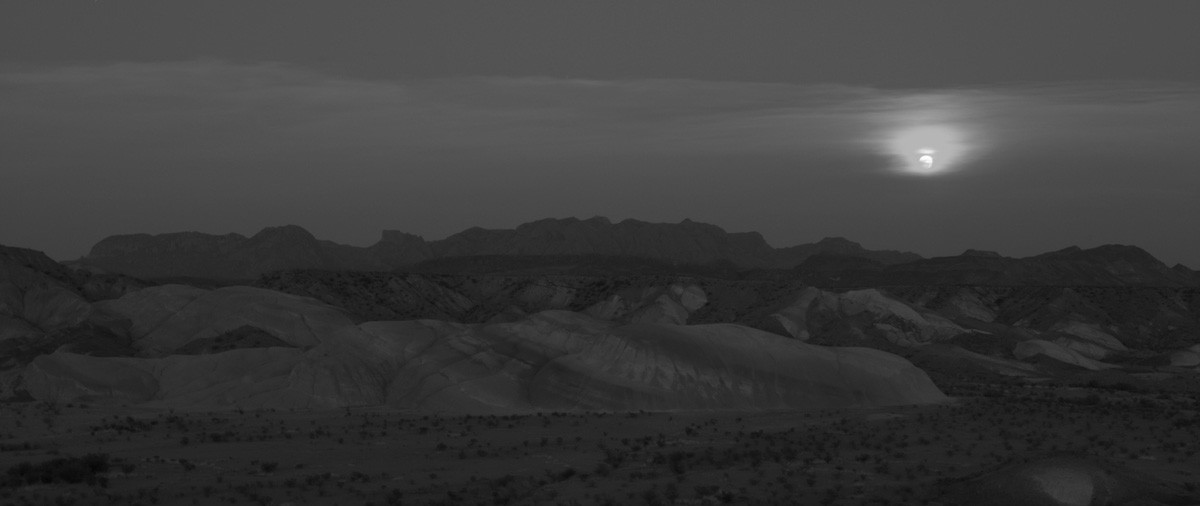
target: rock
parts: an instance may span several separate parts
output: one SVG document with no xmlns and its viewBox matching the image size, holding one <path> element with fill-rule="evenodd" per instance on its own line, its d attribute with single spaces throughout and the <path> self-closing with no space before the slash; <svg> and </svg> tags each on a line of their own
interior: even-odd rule
<svg viewBox="0 0 1200 506">
<path fill-rule="evenodd" d="M 590 306 L 584 310 L 584 313 L 594 318 L 604 320 L 612 320 L 629 312 L 629 306 L 624 297 L 619 294 L 613 294 L 605 299 Z"/>
<path fill-rule="evenodd" d="M 546 279 L 539 279 L 533 283 L 527 286 L 515 295 L 517 300 L 528 306 L 550 309 L 562 309 L 567 307 L 574 301 L 577 291 L 570 287 L 557 285 Z"/>
<path fill-rule="evenodd" d="M 1101 330 L 1098 325 L 1072 321 L 1068 321 L 1052 327 L 1052 331 L 1056 331 L 1067 335 L 1055 339 L 1054 343 L 1076 352 L 1085 357 L 1097 360 L 1103 360 L 1114 352 L 1129 350 L 1120 341 L 1113 336 Z"/>
<path fill-rule="evenodd" d="M 1058 344 L 1040 339 L 1031 339 L 1017 344 L 1013 352 L 1014 356 L 1022 360 L 1029 360 L 1036 357 L 1046 357 L 1062 363 L 1068 364 L 1094 371 L 1099 370 L 1115 368 L 1115 365 L 1105 363 L 1089 358 L 1074 350 L 1066 348 Z"/>
<path fill-rule="evenodd" d="M 940 309 L 948 316 L 952 318 L 969 318 L 984 322 L 993 322 L 998 317 L 994 306 L 980 297 L 975 291 L 968 288 L 962 288 L 944 302 Z"/>
<path fill-rule="evenodd" d="M 841 294 L 825 293 L 819 300 L 820 308 L 826 312 L 833 311 L 837 314 L 833 318 L 846 318 L 852 320 L 856 317 L 865 318 L 876 331 L 881 331 L 888 341 L 904 346 L 918 346 L 952 338 L 969 331 L 934 313 L 923 313 L 903 302 L 886 295 L 876 289 L 865 289 L 849 291 Z"/>
<path fill-rule="evenodd" d="M 649 323 L 681 325 L 686 323 L 689 313 L 683 305 L 666 293 L 662 293 L 651 302 L 630 313 L 624 320 L 631 323 Z"/>
<path fill-rule="evenodd" d="M 812 287 L 805 287 L 791 297 L 791 301 L 768 315 L 760 325 L 764 328 L 803 340 L 818 336 L 829 342 L 844 343 L 847 336 L 860 340 L 871 334 L 881 336 L 891 343 L 906 346 L 920 346 L 949 339 L 969 331 L 934 313 L 921 310 L 874 289 L 855 290 L 839 293 L 820 290 Z"/>
<path fill-rule="evenodd" d="M 793 296 L 789 302 L 775 312 L 768 315 L 768 321 L 765 327 L 772 330 L 778 329 L 777 333 L 790 336 L 802 340 L 808 340 L 811 335 L 808 325 L 808 313 L 814 301 L 824 294 L 821 290 L 811 287 L 805 287 L 797 294 Z"/>
<path fill-rule="evenodd" d="M 624 289 L 602 301 L 596 303 L 584 310 L 586 314 L 598 319 L 640 323 L 658 323 L 682 325 L 686 323 L 692 312 L 704 306 L 707 302 L 707 298 L 702 288 L 697 285 L 672 284 L 666 287 L 648 287 Z"/>
<path fill-rule="evenodd" d="M 670 289 L 673 296 L 685 310 L 690 313 L 696 311 L 707 304 L 707 296 L 702 288 L 694 284 L 690 285 L 672 284 Z"/>
<path fill-rule="evenodd" d="M 209 339 L 245 326 L 257 328 L 292 346 L 304 348 L 314 346 L 330 338 L 339 330 L 355 325 L 341 310 L 315 300 L 252 287 L 237 286 L 206 290 L 180 285 L 166 285 L 142 290 L 116 300 L 97 303 L 97 307 L 106 313 L 130 319 L 132 323 L 130 331 L 135 346 L 148 356 L 169 354 L 197 339 Z"/>
<path fill-rule="evenodd" d="M 75 326 L 87 320 L 93 311 L 91 305 L 70 286 L 63 281 L 33 268 L 39 261 L 36 255 L 29 254 L 20 256 L 0 254 L 0 340 L 16 338 L 36 339 L 48 332 Z M 5 248 L 5 250 L 30 251 L 13 248 Z"/>
</svg>

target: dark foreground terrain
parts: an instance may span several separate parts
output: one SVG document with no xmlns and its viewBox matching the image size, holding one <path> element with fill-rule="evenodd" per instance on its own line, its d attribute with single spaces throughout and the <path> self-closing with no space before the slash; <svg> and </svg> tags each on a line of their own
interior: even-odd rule
<svg viewBox="0 0 1200 506">
<path fill-rule="evenodd" d="M 552 221 L 511 233 L 471 232 L 465 246 L 438 251 L 417 238 L 390 234 L 379 248 L 349 253 L 288 227 L 215 249 L 193 234 L 127 238 L 105 258 L 65 266 L 34 250 L 0 247 L 0 504 L 701 504 L 1200 505 L 1200 274 L 1182 266 L 1169 267 L 1135 246 L 1073 248 L 1017 259 L 972 250 L 951 258 L 915 259 L 832 240 L 786 251 L 744 247 L 745 240 L 690 223 L 652 229 L 673 241 L 643 241 L 643 226 L 594 244 L 654 245 L 650 250 L 595 251 L 575 248 L 561 227 L 606 229 L 605 221 Z M 197 268 L 138 279 L 130 269 L 162 256 L 161 266 Z M 422 261 L 412 266 L 344 264 L 355 259 Z M 704 259 L 671 255 L 706 251 Z"/>
<path fill-rule="evenodd" d="M 946 389 L 956 399 L 948 404 L 918 407 L 749 413 L 720 412 L 554 413 L 472 416 L 440 416 L 374 409 L 348 409 L 322 412 L 256 411 L 194 412 L 36 403 L 0 404 L 0 470 L 6 470 L 0 500 L 5 504 L 728 504 L 908 504 L 1005 503 L 994 497 L 963 498 L 953 493 L 1006 466 L 1057 456 L 1078 457 L 1102 466 L 1128 489 L 1094 499 L 1093 504 L 1123 504 L 1132 497 L 1144 504 L 1188 504 L 1200 502 L 1200 397 L 1194 391 L 1150 392 L 1127 386 L 960 385 Z"/>
</svg>

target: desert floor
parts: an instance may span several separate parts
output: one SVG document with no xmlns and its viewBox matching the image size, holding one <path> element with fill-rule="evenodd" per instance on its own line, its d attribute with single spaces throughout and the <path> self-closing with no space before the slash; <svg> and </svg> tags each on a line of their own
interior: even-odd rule
<svg viewBox="0 0 1200 506">
<path fill-rule="evenodd" d="M 317 412 L 154 410 L 130 407 L 8 403 L 0 409 L 0 504 L 667 504 L 907 504 L 936 503 L 942 485 L 1013 462 L 1061 452 L 1085 453 L 1195 493 L 1200 479 L 1200 396 L 1194 393 L 1035 385 L 958 385 L 953 402 L 935 406 L 771 412 L 565 413 L 469 416 L 423 414 L 364 408 Z M 54 473 L 89 454 L 103 455 L 89 471 Z"/>
</svg>

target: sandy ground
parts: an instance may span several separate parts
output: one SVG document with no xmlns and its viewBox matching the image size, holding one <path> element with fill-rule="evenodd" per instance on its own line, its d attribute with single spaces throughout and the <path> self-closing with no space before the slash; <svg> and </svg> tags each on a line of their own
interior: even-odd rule
<svg viewBox="0 0 1200 506">
<path fill-rule="evenodd" d="M 1152 394 L 1028 386 L 993 389 L 936 406 L 754 413 L 708 412 L 642 413 L 545 413 L 503 416 L 434 415 L 363 408 L 321 412 L 247 411 L 200 412 L 143 410 L 138 408 L 20 403 L 0 405 L 0 473 L 20 464 L 98 453 L 110 456 L 107 486 L 55 483 L 0 487 L 2 504 L 670 504 L 907 504 L 936 501 L 944 484 L 1011 462 L 1064 451 L 1088 454 L 1153 476 L 1168 485 L 1200 493 L 1200 402 L 1194 394 Z"/>
</svg>

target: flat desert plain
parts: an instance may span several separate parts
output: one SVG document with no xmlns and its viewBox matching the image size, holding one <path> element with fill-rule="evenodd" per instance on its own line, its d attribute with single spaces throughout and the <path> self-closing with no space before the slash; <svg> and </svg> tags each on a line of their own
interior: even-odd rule
<svg viewBox="0 0 1200 506">
<path fill-rule="evenodd" d="M 1082 457 L 1152 481 L 1168 497 L 1195 497 L 1200 479 L 1200 401 L 1195 394 L 1097 388 L 1014 385 L 959 385 L 946 404 L 913 407 L 765 412 L 652 412 L 610 413 L 558 412 L 476 415 L 431 414 L 362 408 L 319 412 L 266 410 L 202 412 L 72 404 L 14 403 L 0 405 L 0 472 L 6 470 L 0 501 L 6 504 L 669 504 L 948 504 L 945 494 L 957 484 L 1018 463 L 1062 455 Z"/>
</svg>

